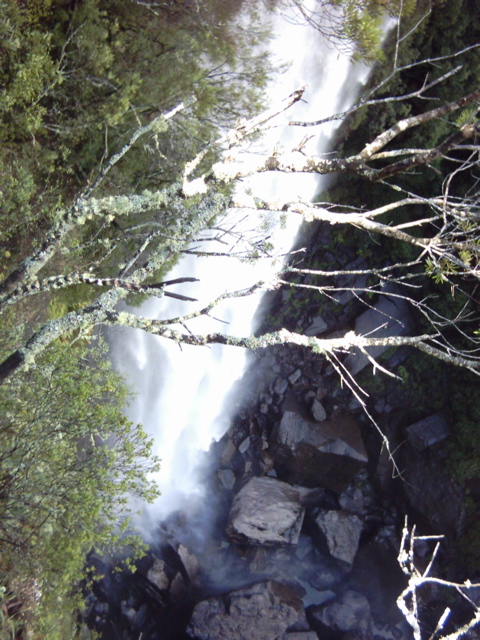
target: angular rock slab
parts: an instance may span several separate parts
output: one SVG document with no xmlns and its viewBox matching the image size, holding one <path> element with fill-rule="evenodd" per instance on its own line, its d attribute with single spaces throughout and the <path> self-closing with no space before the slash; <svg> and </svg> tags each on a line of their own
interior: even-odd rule
<svg viewBox="0 0 480 640">
<path fill-rule="evenodd" d="M 177 551 L 180 558 L 187 573 L 189 580 L 193 582 L 199 574 L 200 568 L 200 564 L 198 558 L 192 553 L 184 545 L 180 544 Z"/>
<path fill-rule="evenodd" d="M 268 581 L 203 601 L 195 606 L 187 631 L 190 636 L 200 640 L 277 640 L 291 626 L 301 620 L 304 614 L 301 599 L 291 588 L 273 581 Z"/>
<path fill-rule="evenodd" d="M 324 420 L 320 422 L 306 419 L 295 411 L 285 410 L 276 435 L 278 441 L 294 450 L 301 444 L 311 445 L 320 451 L 353 458 L 366 463 L 368 458 L 358 425 L 353 417 L 348 414 L 342 414 L 331 420 Z"/>
<path fill-rule="evenodd" d="M 411 425 L 406 429 L 407 437 L 411 445 L 416 449 L 421 451 L 441 441 L 450 435 L 450 431 L 446 417 L 441 413 L 436 413 L 416 423 Z"/>
<path fill-rule="evenodd" d="M 165 562 L 158 558 L 156 558 L 153 565 L 150 569 L 147 574 L 147 579 L 154 584 L 161 590 L 168 589 L 170 584 L 170 580 L 167 575 L 165 569 Z"/>
<path fill-rule="evenodd" d="M 300 503 L 300 495 L 298 491 L 286 483 L 267 477 L 253 477 L 236 495 L 231 508 L 227 528 L 229 535 L 252 544 L 297 544 L 302 526 L 305 510 Z"/>
<path fill-rule="evenodd" d="M 326 331 L 328 328 L 328 326 L 321 316 L 319 316 L 314 318 L 311 322 L 309 326 L 303 333 L 307 336 L 315 336 Z"/>
<path fill-rule="evenodd" d="M 332 510 L 320 512 L 315 522 L 325 536 L 331 556 L 349 565 L 352 565 L 357 552 L 361 533 L 363 525 L 361 519 L 354 515 L 340 511 Z"/>
<path fill-rule="evenodd" d="M 411 326 L 411 318 L 408 305 L 401 297 L 388 296 L 382 296 L 375 306 L 368 309 L 358 317 L 355 323 L 355 334 L 378 338 L 407 335 Z M 352 375 L 356 375 L 371 362 L 359 349 L 355 348 L 345 360 L 345 365 Z M 372 358 L 376 359 L 389 347 L 378 346 L 365 348 Z M 392 287 L 389 292 L 395 294 L 396 290 Z"/>
</svg>

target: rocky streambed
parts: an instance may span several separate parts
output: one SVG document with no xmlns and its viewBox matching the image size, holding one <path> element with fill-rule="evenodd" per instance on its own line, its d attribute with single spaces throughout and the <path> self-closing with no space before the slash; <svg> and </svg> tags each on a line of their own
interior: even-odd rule
<svg viewBox="0 0 480 640">
<path fill-rule="evenodd" d="M 256 353 L 246 375 L 232 394 L 238 409 L 227 434 L 211 448 L 205 473 L 210 495 L 195 515 L 176 514 L 158 527 L 158 542 L 139 563 L 136 573 L 116 573 L 112 562 L 93 556 L 89 560 L 105 578 L 96 582 L 87 599 L 86 621 L 105 639 L 168 640 L 173 639 L 220 640 L 340 640 L 344 638 L 409 638 L 411 632 L 395 603 L 406 582 L 397 562 L 401 531 L 406 513 L 427 533 L 446 534 L 446 546 L 438 562 L 455 578 L 455 564 L 451 558 L 464 527 L 464 498 L 457 484 L 445 473 L 444 464 L 450 424 L 442 411 L 411 421 L 411 407 L 402 407 L 402 398 L 383 393 L 368 400 L 368 415 L 346 384 L 341 385 L 335 363 L 309 350 L 283 345 Z M 302 314 L 291 318 L 292 327 L 313 335 L 330 335 L 353 328 L 366 333 L 376 330 L 376 335 L 408 331 L 413 321 L 404 305 L 380 294 L 359 312 L 347 292 L 331 303 L 338 305 L 336 313 L 327 309 L 320 315 L 303 289 L 292 293 Z M 445 600 L 440 590 L 429 589 L 422 596 L 422 624 L 426 634 L 432 632 Z M 342 364 L 355 377 L 370 364 L 362 353 L 345 357 Z M 293 300 L 289 289 L 278 292 L 270 308 L 273 315 Z M 387 355 L 386 366 L 393 370 L 413 354 L 406 349 Z M 416 549 L 419 566 L 427 565 L 434 543 L 425 542 Z M 461 603 L 449 602 L 453 612 L 450 621 L 456 625 L 467 613 Z M 395 452 L 396 469 L 376 428 L 381 427 Z M 357 275 L 351 282 L 342 281 L 342 287 L 359 286 Z"/>
</svg>

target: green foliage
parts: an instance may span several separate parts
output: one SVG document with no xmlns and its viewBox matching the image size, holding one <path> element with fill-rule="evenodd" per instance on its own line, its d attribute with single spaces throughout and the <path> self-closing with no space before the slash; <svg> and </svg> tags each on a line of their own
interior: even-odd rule
<svg viewBox="0 0 480 640">
<path fill-rule="evenodd" d="M 454 263 L 447 259 L 441 260 L 438 264 L 430 258 L 427 258 L 425 262 L 425 272 L 433 279 L 436 284 L 449 283 L 449 276 L 453 275 L 458 272 L 458 267 Z"/>
<path fill-rule="evenodd" d="M 478 504 L 478 491 L 475 487 L 480 477 L 480 391 L 477 375 L 464 371 L 457 371 L 451 380 L 449 391 L 451 434 L 449 441 L 448 471 L 461 485 L 467 496 L 465 504 L 467 517 L 466 530 L 460 542 L 460 549 L 466 566 L 472 571 L 480 570 L 480 522 Z M 473 495 L 469 492 L 472 485 L 474 488 Z"/>
<path fill-rule="evenodd" d="M 457 373 L 452 381 L 450 392 L 450 397 L 452 421 L 452 430 L 451 451 L 449 465 L 450 472 L 461 482 L 474 478 L 480 477 L 480 390 L 477 376 L 462 371 Z"/>
<path fill-rule="evenodd" d="M 206 0 L 194 9 L 188 5 L 166 4 L 162 10 L 154 12 L 139 4 L 117 0 L 86 0 L 76 3 L 65 0 L 32 1 L 0 0 L 0 41 L 2 45 L 0 64 L 0 176 L 1 180 L 0 233 L 4 247 L 25 254 L 30 250 L 32 242 L 41 240 L 43 230 L 54 220 L 56 209 L 96 175 L 102 162 L 125 144 L 134 129 L 193 95 L 196 99 L 195 107 L 176 118 L 167 136 L 165 122 L 140 144 L 136 145 L 109 175 L 104 187 L 108 191 L 162 186 L 177 176 L 179 166 L 213 136 L 219 125 L 232 124 L 237 117 L 252 114 L 259 108 L 270 65 L 260 50 L 267 34 L 255 25 L 255 7 L 249 7 L 250 24 L 233 29 L 230 23 L 243 4 Z"/>
<path fill-rule="evenodd" d="M 49 318 L 53 319 L 62 317 L 67 313 L 71 311 L 78 310 L 86 306 L 96 298 L 100 288 L 87 285 L 78 285 L 74 287 L 69 287 L 52 292 L 48 312 Z"/>
<path fill-rule="evenodd" d="M 79 343 L 66 346 L 57 343 L 45 353 L 36 365 L 19 379 L 15 378 L 0 389 L 0 403 L 2 419 L 0 437 L 0 533 L 3 551 L 0 569 L 8 575 L 8 585 L 17 597 L 23 597 L 19 586 L 35 591 L 35 614 L 31 623 L 37 630 L 59 620 L 59 611 L 66 615 L 80 600 L 71 589 L 81 578 L 86 554 L 93 546 L 101 553 L 116 547 L 133 544 L 137 551 L 142 550 L 138 539 L 127 536 L 129 495 L 152 500 L 158 493 L 147 475 L 158 468 L 158 461 L 152 454 L 152 443 L 140 426 L 131 424 L 121 412 L 128 393 L 119 375 L 113 371 L 101 343 L 91 350 Z M 48 630 L 48 638 L 63 638 Z"/>
<path fill-rule="evenodd" d="M 355 43 L 355 49 L 354 59 L 361 60 L 371 63 L 375 62 L 380 57 L 382 53 L 380 45 L 382 40 L 382 24 L 384 17 L 384 8 L 381 3 L 369 1 L 363 2 L 358 2 L 358 0 L 338 0 L 335 4 L 341 5 L 343 12 L 343 16 L 339 34 L 342 39 Z"/>
<path fill-rule="evenodd" d="M 419 416 L 429 415 L 445 407 L 445 392 L 441 383 L 446 368 L 444 364 L 424 354 L 415 352 L 392 371 L 400 378 L 400 380 L 374 374 L 373 369 L 367 368 L 358 375 L 358 384 L 374 399 L 387 396 L 390 404 L 398 410 L 408 412 L 406 420 L 417 420 Z M 388 361 L 392 354 L 392 350 L 388 350 L 380 357 L 380 362 L 389 368 Z"/>
<path fill-rule="evenodd" d="M 0 584 L 0 640 L 15 640 L 18 629 L 18 625 L 13 617 L 9 614 L 9 607 L 11 603 L 11 598 L 9 596 L 5 587 Z"/>
</svg>

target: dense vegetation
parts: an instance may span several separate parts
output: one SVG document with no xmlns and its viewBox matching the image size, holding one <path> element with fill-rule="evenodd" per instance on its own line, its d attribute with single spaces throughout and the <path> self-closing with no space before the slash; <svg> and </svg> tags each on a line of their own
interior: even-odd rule
<svg viewBox="0 0 480 640">
<path fill-rule="evenodd" d="M 405 20 L 403 29 L 406 33 L 416 25 L 420 16 L 425 16 L 408 41 L 408 45 L 399 49 L 398 66 L 407 65 L 418 60 L 427 60 L 425 64 L 413 69 L 407 69 L 383 86 L 379 99 L 414 93 L 427 77 L 429 83 L 461 65 L 461 69 L 430 91 L 428 99 L 415 97 L 399 102 L 391 102 L 363 109 L 347 120 L 340 129 L 336 147 L 340 153 L 350 154 L 361 148 L 368 141 L 403 118 L 417 114 L 464 93 L 465 87 L 477 87 L 480 77 L 480 48 L 472 48 L 460 57 L 449 58 L 437 63 L 428 63 L 429 59 L 468 49 L 480 41 L 480 5 L 469 0 L 427 2 L 419 0 L 415 13 Z M 395 369 L 402 381 L 397 381 L 369 373 L 362 375 L 362 384 L 373 396 L 386 395 L 396 398 L 398 408 L 411 407 L 408 419 L 415 420 L 442 409 L 449 417 L 453 432 L 450 439 L 447 470 L 461 485 L 467 496 L 467 533 L 462 543 L 463 557 L 458 559 L 471 571 L 480 569 L 480 520 L 478 506 L 478 488 L 480 451 L 479 390 L 478 376 L 415 354 Z M 453 321 L 464 308 L 478 309 L 478 279 L 459 277 L 455 265 L 444 261 L 441 269 L 430 267 L 428 260 L 426 266 L 412 265 L 408 278 L 412 284 L 422 284 L 410 292 L 416 302 L 425 301 L 444 322 Z M 358 247 L 356 254 L 372 267 L 416 260 L 418 252 L 415 248 L 387 238 L 368 239 L 359 230 L 333 230 L 330 251 L 341 256 L 347 247 Z M 350 173 L 319 198 L 360 208 L 375 208 L 394 201 L 394 193 L 387 184 L 369 184 Z M 399 175 L 390 182 L 402 189 L 404 194 L 413 193 L 429 198 L 432 194 L 441 193 L 447 177 L 470 156 L 468 151 L 434 161 L 427 172 L 410 172 Z M 437 119 L 428 124 L 398 137 L 393 148 L 411 147 L 421 149 L 434 146 L 474 115 L 479 107 L 475 105 L 450 118 Z M 372 87 L 388 76 L 395 53 L 396 35 L 393 31 L 384 46 L 385 60 L 376 66 L 367 86 Z M 387 224 L 410 223 L 417 219 L 431 215 L 427 203 L 421 213 L 416 209 L 405 207 L 401 216 L 384 214 L 381 219 Z M 475 172 L 459 170 L 451 185 L 454 194 L 460 197 L 475 183 Z M 478 238 L 464 258 L 472 265 L 478 264 Z M 470 347 L 469 339 L 452 328 L 449 334 L 453 341 L 459 339 L 466 348 Z M 419 311 L 414 318 L 418 326 L 423 330 L 428 325 Z M 326 268 L 319 254 L 313 258 L 313 268 Z"/>
<path fill-rule="evenodd" d="M 116 0 L 0 0 L 0 151 L 0 277 L 12 271 L 28 253 L 42 246 L 48 229 L 59 220 L 73 200 L 96 189 L 95 195 L 143 193 L 164 189 L 155 212 L 138 213 L 126 222 L 113 215 L 77 226 L 41 275 L 94 270 L 96 277 L 119 276 L 131 256 L 141 255 L 145 264 L 157 260 L 145 277 L 157 280 L 178 257 L 179 246 L 221 212 L 227 187 L 210 198 L 195 197 L 176 205 L 165 205 L 186 162 L 223 127 L 259 111 L 271 65 L 261 46 L 269 37 L 255 19 L 255 3 L 215 1 L 154 3 Z M 140 545 L 124 535 L 127 494 L 149 498 L 155 494 L 146 474 L 158 464 L 141 428 L 126 421 L 121 410 L 129 395 L 122 381 L 110 368 L 103 345 L 88 328 L 53 342 L 30 368 L 26 368 L 1 387 L 0 532 L 2 551 L 0 570 L 3 625 L 0 637 L 12 637 L 24 627 L 36 638 L 70 638 L 77 633 L 75 614 L 85 555 L 93 546 L 101 551 L 116 545 Z M 450 52 L 478 41 L 479 8 L 469 0 L 437 1 L 430 16 L 421 22 L 408 48 L 402 48 L 402 63 L 442 53 L 448 26 Z M 85 284 L 27 299 L 2 314 L 0 353 L 4 358 L 43 322 L 94 305 L 99 289 Z M 383 103 L 376 111 L 359 111 L 340 133 L 339 149 L 349 154 L 403 116 L 426 109 L 425 100 Z M 350 19 L 342 23 L 340 35 L 357 40 L 357 53 L 371 61 L 375 54 L 383 2 L 371 0 L 365 3 L 344 2 Z M 477 476 L 473 455 L 478 449 L 478 420 L 474 411 L 459 418 L 452 461 L 462 482 Z M 348 176 L 328 195 L 332 200 L 366 208 L 390 201 L 391 191 Z M 447 99 L 478 83 L 480 59 L 476 49 L 465 56 L 463 70 L 435 89 L 437 96 Z M 438 189 L 452 161 L 437 161 L 427 179 L 410 174 L 398 178 L 399 187 L 423 193 Z M 409 146 L 432 146 L 457 124 L 453 118 L 434 121 L 407 142 Z M 127 144 L 135 128 L 153 123 L 153 129 L 112 167 L 97 190 L 95 181 L 110 158 Z M 425 68 L 404 73 L 383 87 L 385 96 L 407 93 L 423 82 Z M 403 260 L 412 256 L 386 238 L 369 246 L 362 240 L 362 252 L 371 262 L 380 255 Z M 332 250 L 359 241 L 351 229 L 334 237 Z M 372 83 L 384 76 L 392 56 L 393 39 L 388 45 Z M 409 2 L 407 31 L 428 8 L 419 1 L 416 8 Z M 432 293 L 439 292 L 438 304 L 450 304 L 442 294 L 443 278 L 430 279 Z M 159 117 L 184 101 L 190 105 L 169 122 Z M 459 306 L 472 289 L 463 282 L 453 301 Z M 444 73 L 457 62 L 450 60 L 439 69 L 428 66 L 430 77 Z M 451 401 L 463 405 L 460 386 Z M 140 252 L 146 237 L 152 238 L 147 252 Z M 235 22 L 242 9 L 248 15 Z M 456 277 L 445 268 L 450 281 Z"/>
<path fill-rule="evenodd" d="M 12 253 L 8 240 L 26 249 L 41 236 L 42 228 L 54 220 L 56 210 L 93 179 L 101 163 L 127 140 L 131 129 L 170 109 L 188 96 L 197 99 L 188 116 L 174 123 L 174 135 L 151 140 L 161 153 L 153 156 L 149 145 L 139 146 L 110 175 L 105 189 L 135 189 L 161 185 L 170 179 L 172 170 L 188 157 L 218 126 L 254 112 L 259 106 L 259 91 L 265 84 L 268 68 L 264 55 L 250 53 L 266 35 L 251 24 L 248 29 L 232 29 L 228 24 L 241 7 L 241 3 L 210 2 L 200 5 L 198 14 L 195 7 L 174 2 L 165 3 L 161 11 L 150 11 L 136 3 L 113 0 L 53 0 L 28 3 L 24 6 L 13 0 L 1 0 L 0 37 L 2 47 L 0 82 L 5 87 L 0 100 L 0 172 L 2 176 L 2 206 L 0 218 L 3 272 Z"/>
<path fill-rule="evenodd" d="M 480 7 L 477 3 L 466 0 L 447 2 L 437 0 L 428 16 L 429 3 L 420 2 L 417 10 L 427 16 L 409 41 L 409 46 L 401 50 L 400 64 L 407 64 L 418 59 L 423 60 L 466 49 L 478 43 L 480 38 Z M 433 107 L 437 101 L 461 94 L 466 86 L 477 87 L 480 76 L 480 50 L 475 47 L 458 58 L 444 60 L 439 65 L 427 63 L 414 71 L 407 70 L 392 82 L 386 84 L 380 97 L 408 94 L 415 91 L 427 73 L 429 82 L 461 65 L 461 69 L 433 90 L 426 107 Z M 478 475 L 478 433 L 472 426 L 479 421 L 472 417 L 477 403 L 473 400 L 478 394 L 478 380 L 475 376 L 450 370 L 452 396 L 448 402 L 457 427 L 454 437 L 463 453 L 452 460 L 451 470 L 460 481 Z M 462 306 L 478 299 L 475 279 L 465 280 L 456 277 L 455 265 L 444 264 L 444 272 L 426 269 L 431 279 L 424 281 L 417 300 L 428 296 L 434 309 L 445 318 L 454 318 Z M 361 113 L 346 126 L 349 130 L 340 146 L 360 145 L 404 117 L 425 110 L 425 99 L 414 98 L 400 103 L 391 102 L 379 109 L 371 108 Z M 402 189 L 429 197 L 433 193 L 441 193 L 443 180 L 468 157 L 457 153 L 450 157 L 435 161 L 427 173 L 417 174 L 413 172 L 397 177 L 396 184 Z M 383 185 L 374 185 L 365 190 L 361 182 L 350 176 L 347 180 L 337 184 L 329 196 L 339 203 L 348 191 L 352 206 L 380 206 L 390 201 L 393 193 Z M 478 110 L 476 105 L 451 118 L 439 119 L 409 135 L 407 144 L 418 149 L 435 145 L 447 134 L 453 131 Z M 380 244 L 366 251 L 371 261 L 374 255 L 384 255 L 386 260 L 398 261 L 415 259 L 415 251 L 385 238 Z M 452 187 L 458 195 L 462 194 L 471 177 L 470 172 L 459 173 Z M 370 80 L 371 87 L 385 76 L 389 68 L 380 64 Z M 419 212 L 405 209 L 403 222 L 410 223 Z M 394 37 L 387 42 L 386 52 L 387 60 L 393 55 Z M 459 402 L 459 396 L 471 394 L 471 402 Z M 395 146 L 400 149 L 407 140 L 400 136 Z M 449 286 L 455 294 L 448 298 L 444 292 Z M 474 264 L 475 254 L 465 257 Z M 412 20 L 405 25 L 405 30 L 411 26 Z M 429 215 L 426 206 L 423 215 Z"/>
<path fill-rule="evenodd" d="M 142 546 L 137 538 L 125 534 L 128 528 L 129 495 L 149 500 L 156 496 L 156 489 L 147 476 L 159 466 L 152 452 L 152 444 L 140 426 L 131 424 L 121 413 L 127 399 L 125 385 L 105 358 L 105 350 L 100 344 L 92 348 L 79 342 L 68 347 L 59 341 L 46 353 L 39 366 L 1 388 L 0 395 L 2 422 L 0 441 L 2 474 L 0 487 L 1 507 L 0 539 L 2 547 L 1 580 L 9 588 L 4 594 L 23 600 L 22 615 L 38 621 L 37 632 L 52 638 L 68 638 L 72 613 L 79 604 L 80 594 L 73 589 L 83 574 L 86 551 L 94 547 L 100 552 L 131 545 L 139 552 Z"/>
</svg>

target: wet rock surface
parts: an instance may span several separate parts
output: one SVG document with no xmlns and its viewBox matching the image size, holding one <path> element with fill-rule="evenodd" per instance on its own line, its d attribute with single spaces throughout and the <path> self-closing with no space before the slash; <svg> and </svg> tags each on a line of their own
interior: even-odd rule
<svg viewBox="0 0 480 640">
<path fill-rule="evenodd" d="M 355 321 L 355 332 L 359 335 L 367 335 L 373 337 L 388 337 L 398 335 L 407 335 L 412 325 L 408 304 L 402 297 L 398 288 L 390 285 L 384 289 L 384 293 L 375 305 L 363 312 Z M 345 364 L 352 375 L 356 375 L 363 369 L 370 364 L 368 357 L 358 349 L 353 349 L 347 358 Z M 377 358 L 386 351 L 387 347 L 378 346 L 365 349 L 371 357 Z"/>
<path fill-rule="evenodd" d="M 371 636 L 372 622 L 369 601 L 361 594 L 352 590 L 347 590 L 334 601 L 323 606 L 317 607 L 313 607 L 310 611 L 310 617 L 319 634 L 326 626 L 327 630 L 345 632 L 355 632 L 355 637 L 360 638 L 367 638 Z"/>
<path fill-rule="evenodd" d="M 305 625 L 303 608 L 301 599 L 295 591 L 289 587 L 272 581 L 260 583 L 200 602 L 195 606 L 187 631 L 190 636 L 199 640 L 222 640 L 229 638 L 240 640 L 251 640 L 258 637 L 264 640 L 275 640 L 282 637 L 285 632 L 296 625 Z"/>
</svg>

